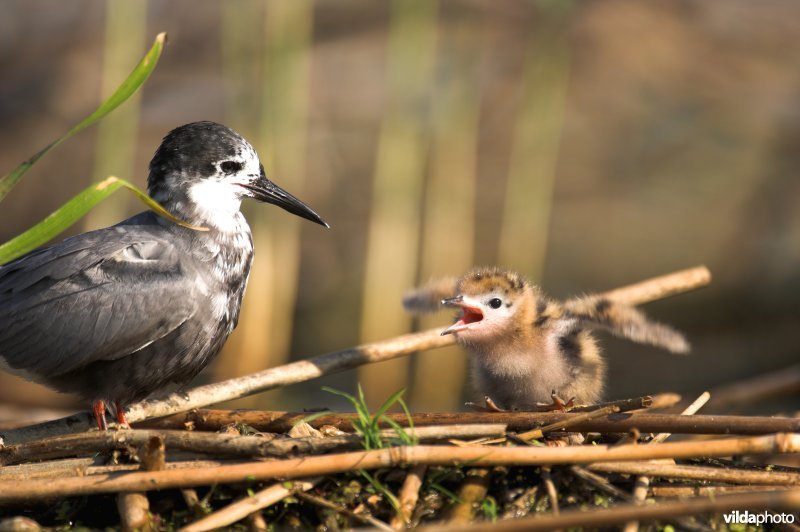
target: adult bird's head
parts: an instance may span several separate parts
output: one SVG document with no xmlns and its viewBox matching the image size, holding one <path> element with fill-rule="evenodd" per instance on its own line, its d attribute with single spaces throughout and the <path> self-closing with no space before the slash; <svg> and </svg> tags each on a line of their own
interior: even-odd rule
<svg viewBox="0 0 800 532">
<path fill-rule="evenodd" d="M 157 150 L 151 162 L 148 180 L 148 191 L 151 196 L 178 217 L 191 223 L 223 231 L 235 226 L 242 200 L 247 197 L 279 206 L 291 213 L 327 227 L 327 223 L 313 210 L 300 200 L 268 179 L 253 147 L 241 136 L 229 128 L 213 122 L 204 121 L 183 125 L 169 132 Z"/>
</svg>

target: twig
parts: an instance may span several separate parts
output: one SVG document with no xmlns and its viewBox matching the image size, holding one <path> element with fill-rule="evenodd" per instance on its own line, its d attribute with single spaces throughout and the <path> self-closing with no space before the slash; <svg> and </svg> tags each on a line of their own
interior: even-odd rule
<svg viewBox="0 0 800 532">
<path fill-rule="evenodd" d="M 551 475 L 549 467 L 542 467 L 541 472 L 541 477 L 549 498 L 553 516 L 558 516 L 560 513 L 557 491 Z"/>
<path fill-rule="evenodd" d="M 247 528 L 249 532 L 267 532 L 269 528 L 267 523 L 263 515 L 260 510 L 248 515 L 245 522 L 247 523 Z"/>
<path fill-rule="evenodd" d="M 104 461 L 94 458 L 74 458 L 35 463 L 28 463 L 14 466 L 0 467 L 0 482 L 65 477 L 84 476 L 113 473 L 119 473 L 140 470 L 140 466 L 136 464 L 100 465 Z M 241 463 L 241 461 L 229 460 L 192 460 L 190 461 L 181 461 L 167 462 L 166 469 L 173 469 L 209 467 L 216 467 L 233 463 Z"/>
<path fill-rule="evenodd" d="M 713 498 L 666 502 L 650 505 L 625 504 L 606 509 L 600 509 L 588 511 L 574 510 L 562 512 L 560 516 L 537 516 L 497 522 L 489 524 L 465 525 L 459 528 L 463 532 L 474 532 L 480 530 L 487 530 L 503 532 L 512 531 L 546 531 L 578 527 L 601 528 L 636 519 L 642 521 L 658 520 L 681 516 L 746 509 L 752 512 L 765 509 L 793 511 L 800 508 L 800 489 L 787 490 L 717 496 Z M 446 527 L 435 526 L 418 529 L 425 532 L 446 531 Z"/>
<path fill-rule="evenodd" d="M 507 505 L 501 519 L 516 519 L 528 515 L 534 504 L 540 488 L 540 485 L 536 484 L 527 488 L 521 495 L 514 500 L 512 504 Z"/>
<path fill-rule="evenodd" d="M 13 517 L 7 518 L 0 517 L 0 530 L 5 531 L 21 531 L 36 532 L 44 529 L 35 520 L 22 516 L 17 516 Z"/>
<path fill-rule="evenodd" d="M 452 503 L 447 513 L 447 522 L 453 527 L 472 522 L 474 519 L 476 507 L 486 498 L 490 482 L 490 470 L 487 468 L 472 468 L 466 471 L 466 477 L 459 487 L 458 496 L 458 500 Z"/>
<path fill-rule="evenodd" d="M 607 406 L 598 410 L 593 411 L 580 414 L 546 425 L 540 428 L 525 432 L 517 435 L 518 438 L 524 441 L 529 441 L 542 438 L 544 434 L 576 425 L 580 423 L 619 412 L 619 407 L 614 405 L 612 406 Z"/>
<path fill-rule="evenodd" d="M 647 496 L 650 483 L 650 478 L 645 475 L 640 475 L 635 479 L 633 493 L 633 500 L 640 504 L 644 502 Z M 692 416 L 709 401 L 710 397 L 709 392 L 703 392 L 695 401 L 685 408 L 681 415 Z M 648 444 L 655 444 L 665 442 L 672 434 L 664 432 L 655 436 Z M 638 521 L 627 522 L 624 528 L 624 532 L 637 532 L 639 528 Z"/>
<path fill-rule="evenodd" d="M 602 294 L 607 298 L 634 305 L 638 305 L 662 299 L 708 285 L 711 280 L 711 272 L 704 266 L 699 266 L 682 270 L 609 291 Z"/>
<path fill-rule="evenodd" d="M 451 335 L 441 336 L 438 328 L 326 354 L 241 377 L 217 383 L 194 388 L 181 393 L 173 393 L 164 398 L 147 401 L 131 405 L 126 412 L 127 420 L 132 423 L 149 418 L 165 416 L 188 410 L 243 397 L 278 387 L 305 381 L 364 365 L 408 355 L 414 352 L 451 345 L 454 341 Z M 703 286 L 711 280 L 708 270 L 701 266 L 644 281 L 608 292 L 607 296 L 616 300 L 639 304 Z M 6 431 L 3 435 L 6 445 L 88 429 L 92 424 L 91 416 L 86 412 L 34 426 Z"/>
<path fill-rule="evenodd" d="M 623 501 L 630 501 L 634 498 L 631 494 L 613 485 L 603 477 L 592 472 L 581 466 L 573 465 L 568 468 L 574 475 L 597 488 Z"/>
<path fill-rule="evenodd" d="M 635 428 L 644 433 L 668 432 L 686 434 L 731 434 L 748 435 L 769 434 L 779 432 L 800 432 L 800 419 L 784 417 L 734 416 L 681 416 L 677 414 L 621 413 L 579 423 L 572 426 L 572 430 L 580 432 L 627 433 Z M 199 431 L 215 431 L 232 423 L 243 423 L 263 432 L 276 433 L 285 433 L 297 422 L 307 417 L 309 413 L 272 411 L 198 410 L 183 414 L 141 423 L 137 427 L 171 429 L 183 429 L 188 422 Z M 525 431 L 539 425 L 549 425 L 581 414 L 570 412 L 566 413 L 544 412 L 499 412 L 493 413 L 475 412 L 414 413 L 411 417 L 415 427 L 468 424 L 504 424 L 512 431 Z M 312 420 L 308 423 L 317 429 L 327 424 L 351 433 L 354 429 L 352 422 L 358 415 L 351 413 L 332 413 Z M 408 426 L 407 415 L 389 413 L 387 417 L 402 426 Z"/>
<path fill-rule="evenodd" d="M 796 473 L 784 471 L 770 471 L 748 470 L 698 466 L 632 462 L 603 462 L 589 465 L 587 469 L 601 472 L 634 475 L 646 475 L 651 477 L 674 478 L 746 484 L 754 484 L 776 486 L 800 486 L 800 473 Z"/>
<path fill-rule="evenodd" d="M 680 416 L 692 416 L 698 412 L 709 400 L 711 397 L 710 393 L 706 391 L 696 398 L 697 399 L 688 406 L 681 412 Z M 668 432 L 663 432 L 656 435 L 648 444 L 664 443 L 672 434 Z"/>
<path fill-rule="evenodd" d="M 139 531 L 144 532 L 149 532 L 154 528 L 150 512 L 149 501 L 145 492 L 133 492 L 131 493 L 118 493 L 116 497 L 117 508 L 119 513 L 121 529 L 125 532 Z M 140 450 L 139 455 L 143 470 L 149 471 L 158 471 L 166 469 L 165 462 L 165 451 L 163 438 L 159 436 L 151 436 Z"/>
<path fill-rule="evenodd" d="M 298 438 L 270 439 L 266 437 L 183 431 L 159 431 L 135 429 L 135 430 L 93 432 L 64 435 L 0 448 L 0 466 L 18 463 L 33 459 L 42 460 L 131 447 L 146 447 L 154 437 L 171 449 L 226 456 L 245 457 L 264 456 L 281 457 L 299 454 L 309 454 L 361 447 L 364 439 L 358 435 L 333 436 L 324 438 Z M 495 437 L 505 434 L 506 426 L 502 424 L 481 424 L 477 425 L 455 425 L 440 427 L 435 426 L 415 428 L 415 436 L 421 441 L 435 441 L 451 438 Z M 382 437 L 389 438 L 398 436 L 393 429 L 382 431 Z"/>
<path fill-rule="evenodd" d="M 321 479 L 315 478 L 303 481 L 275 484 L 250 496 L 232 503 L 224 508 L 213 513 L 180 529 L 181 532 L 203 532 L 228 526 L 242 519 L 255 512 L 278 502 L 295 492 L 311 490 Z"/>
<path fill-rule="evenodd" d="M 377 529 L 392 532 L 394 529 L 383 522 L 371 516 L 357 513 L 322 498 L 306 493 L 297 493 L 298 497 L 311 503 L 337 512 L 367 524 L 371 525 Z"/>
<path fill-rule="evenodd" d="M 800 363 L 785 368 L 721 386 L 712 390 L 712 398 L 707 407 L 716 411 L 738 405 L 753 403 L 774 397 L 786 396 L 800 392 Z"/>
<path fill-rule="evenodd" d="M 149 532 L 153 529 L 149 509 L 149 502 L 145 493 L 139 492 L 131 493 L 119 493 L 116 498 L 117 508 L 119 513 L 121 530 L 128 532 L 136 531 Z"/>
<path fill-rule="evenodd" d="M 90 477 L 18 481 L 0 491 L 0 503 L 60 496 L 187 487 L 215 483 L 227 483 L 275 478 L 303 478 L 361 469 L 365 470 L 390 467 L 404 467 L 416 464 L 485 467 L 500 465 L 545 465 L 593 463 L 605 461 L 628 461 L 675 458 L 715 457 L 748 454 L 763 454 L 800 452 L 800 434 L 777 434 L 767 436 L 645 445 L 546 447 L 488 447 L 412 446 L 263 462 L 253 462 L 222 466 L 214 468 L 172 470 L 153 472 L 135 472 L 116 475 L 94 475 Z"/>
<path fill-rule="evenodd" d="M 409 525 L 416 505 L 419 497 L 419 491 L 423 483 L 427 470 L 427 466 L 423 465 L 418 465 L 411 468 L 407 474 L 398 496 L 401 511 L 392 518 L 390 525 L 393 529 L 400 529 Z"/>
<path fill-rule="evenodd" d="M 725 493 L 737 493 L 758 491 L 763 492 L 766 486 L 762 484 L 761 485 L 705 486 L 706 485 L 692 486 L 659 485 L 650 487 L 649 495 L 653 497 L 665 498 L 674 497 L 685 498 L 714 496 Z M 784 489 L 790 489 L 788 486 Z"/>
</svg>

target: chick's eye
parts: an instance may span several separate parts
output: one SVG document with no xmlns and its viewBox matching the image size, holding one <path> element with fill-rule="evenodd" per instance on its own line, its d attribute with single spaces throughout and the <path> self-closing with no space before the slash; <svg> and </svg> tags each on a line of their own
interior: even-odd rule
<svg viewBox="0 0 800 532">
<path fill-rule="evenodd" d="M 488 303 L 491 308 L 496 309 L 500 308 L 502 305 L 502 303 L 501 299 L 497 298 L 492 298 Z"/>
<path fill-rule="evenodd" d="M 237 172 L 241 170 L 243 166 L 240 162 L 229 160 L 230 161 L 225 161 L 220 164 L 220 169 L 227 174 L 232 174 Z"/>
</svg>

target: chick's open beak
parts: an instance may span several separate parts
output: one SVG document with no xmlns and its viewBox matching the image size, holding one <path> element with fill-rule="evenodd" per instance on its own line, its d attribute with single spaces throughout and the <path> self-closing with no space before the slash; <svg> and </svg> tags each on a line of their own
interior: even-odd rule
<svg viewBox="0 0 800 532">
<path fill-rule="evenodd" d="M 330 227 L 320 215 L 300 200 L 268 179 L 265 174 L 262 167 L 260 178 L 253 183 L 241 185 L 249 191 L 248 196 L 259 201 L 270 203 L 280 207 L 291 213 L 326 227 Z"/>
<path fill-rule="evenodd" d="M 462 296 L 455 297 L 442 300 L 442 305 L 449 306 L 459 307 L 462 313 L 458 320 L 451 326 L 442 331 L 441 335 L 445 335 L 459 332 L 468 329 L 470 324 L 478 322 L 482 320 L 484 316 L 480 308 L 465 303 Z"/>
</svg>

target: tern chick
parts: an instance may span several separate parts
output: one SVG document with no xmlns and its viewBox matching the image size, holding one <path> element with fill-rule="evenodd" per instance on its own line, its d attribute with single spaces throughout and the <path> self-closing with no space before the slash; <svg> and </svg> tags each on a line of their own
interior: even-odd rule
<svg viewBox="0 0 800 532">
<path fill-rule="evenodd" d="M 689 345 L 683 335 L 668 326 L 650 321 L 642 312 L 631 306 L 596 295 L 574 298 L 562 303 L 549 299 L 538 288 L 516 273 L 497 268 L 474 268 L 462 277 L 440 279 L 414 291 L 404 298 L 404 307 L 413 312 L 431 312 L 443 306 L 457 307 L 460 311 L 455 322 L 441 334 L 453 334 L 458 344 L 465 348 L 471 356 L 473 380 L 476 390 L 491 400 L 486 402 L 504 409 L 526 409 L 552 401 L 552 406 L 564 406 L 559 397 L 571 399 L 578 404 L 594 403 L 601 399 L 605 380 L 606 364 L 591 331 L 595 329 L 604 329 L 617 336 L 660 347 L 675 353 L 688 353 Z"/>
</svg>

